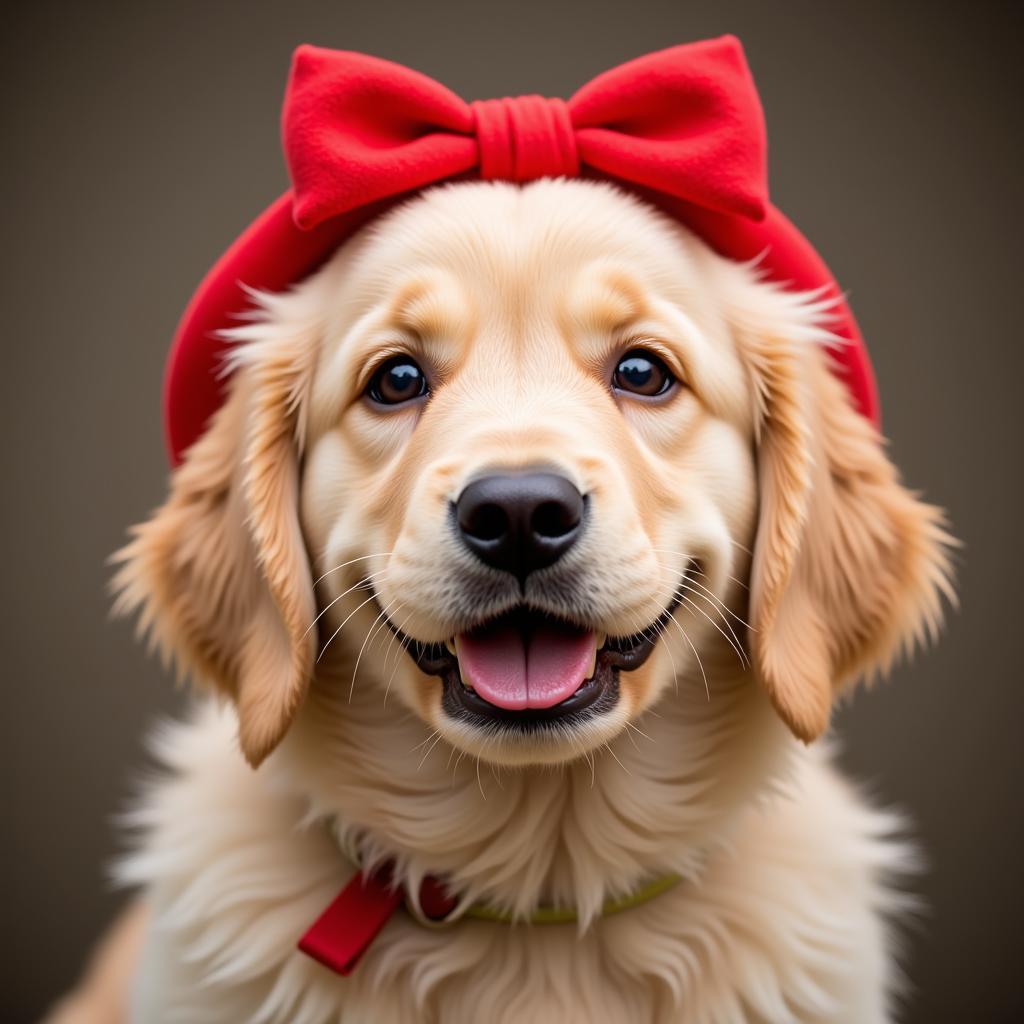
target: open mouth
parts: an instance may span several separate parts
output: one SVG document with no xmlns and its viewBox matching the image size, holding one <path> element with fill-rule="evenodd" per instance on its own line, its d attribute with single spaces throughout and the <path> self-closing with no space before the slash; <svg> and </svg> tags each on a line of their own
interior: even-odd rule
<svg viewBox="0 0 1024 1024">
<path fill-rule="evenodd" d="M 421 670 L 444 681 L 443 707 L 451 717 L 483 728 L 510 727 L 526 731 L 557 723 L 565 727 L 613 708 L 619 696 L 619 672 L 638 669 L 650 656 L 675 607 L 675 600 L 649 628 L 627 637 L 609 637 L 527 607 L 519 607 L 457 636 L 443 644 L 421 644 L 391 627 Z"/>
</svg>

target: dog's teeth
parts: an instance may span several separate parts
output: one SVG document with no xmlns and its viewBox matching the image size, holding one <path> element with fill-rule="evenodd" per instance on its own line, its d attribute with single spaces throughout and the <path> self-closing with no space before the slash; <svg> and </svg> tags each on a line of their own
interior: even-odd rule
<svg viewBox="0 0 1024 1024">
<path fill-rule="evenodd" d="M 607 633 L 597 633 L 595 640 L 595 649 L 600 650 L 605 644 L 607 640 Z"/>
<path fill-rule="evenodd" d="M 595 675 L 596 667 L 596 660 L 598 647 L 595 646 L 591 654 L 589 666 L 585 676 L 585 680 L 589 680 Z"/>
<path fill-rule="evenodd" d="M 463 675 L 462 665 L 458 658 L 457 641 L 454 639 L 446 642 L 446 646 L 452 655 L 456 657 L 456 667 L 461 684 L 467 689 L 475 692 L 471 683 L 467 681 Z"/>
</svg>

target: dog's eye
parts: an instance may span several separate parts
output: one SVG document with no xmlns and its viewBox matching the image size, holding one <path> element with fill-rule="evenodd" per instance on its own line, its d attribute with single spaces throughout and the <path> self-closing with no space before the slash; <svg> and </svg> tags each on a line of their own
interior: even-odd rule
<svg viewBox="0 0 1024 1024">
<path fill-rule="evenodd" d="M 658 396 L 667 392 L 675 382 L 675 377 L 658 357 L 651 353 L 641 349 L 635 349 L 625 354 L 619 361 L 614 372 L 612 382 L 614 388 L 620 391 L 648 397 Z"/>
<path fill-rule="evenodd" d="M 369 397 L 380 404 L 391 405 L 399 404 L 427 394 L 428 389 L 425 375 L 419 366 L 410 356 L 395 356 L 382 365 L 373 376 L 367 390 Z"/>
</svg>

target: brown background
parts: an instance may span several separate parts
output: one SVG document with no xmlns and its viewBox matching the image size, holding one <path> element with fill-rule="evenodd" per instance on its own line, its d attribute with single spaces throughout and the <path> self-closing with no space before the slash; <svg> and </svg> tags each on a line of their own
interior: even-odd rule
<svg viewBox="0 0 1024 1024">
<path fill-rule="evenodd" d="M 1024 1020 L 1021 977 L 1021 697 L 1019 657 L 1021 303 L 1021 22 L 1018 5 L 560 0 L 528 4 L 338 1 L 281 3 L 43 3 L 4 12 L 2 37 L 3 203 L 2 481 L 3 797 L 0 1020 L 28 1021 L 72 979 L 83 954 L 121 898 L 109 892 L 104 867 L 116 846 L 111 822 L 145 763 L 140 737 L 176 700 L 169 680 L 107 613 L 104 558 L 162 496 L 166 480 L 158 407 L 162 361 L 176 318 L 208 263 L 285 183 L 277 136 L 278 109 L 291 48 L 301 42 L 365 50 L 432 73 L 469 98 L 533 91 L 562 96 L 607 66 L 655 48 L 731 31 L 743 38 L 768 112 L 774 198 L 818 245 L 851 296 L 879 372 L 887 432 L 907 480 L 950 509 L 964 548 L 959 575 L 963 605 L 940 645 L 840 716 L 844 762 L 880 798 L 910 811 L 931 867 L 921 885 L 930 909 L 907 942 L 908 1022 Z"/>
</svg>

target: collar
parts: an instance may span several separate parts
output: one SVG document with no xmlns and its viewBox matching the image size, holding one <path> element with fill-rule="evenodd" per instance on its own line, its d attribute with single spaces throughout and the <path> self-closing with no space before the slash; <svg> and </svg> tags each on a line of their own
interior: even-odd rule
<svg viewBox="0 0 1024 1024">
<path fill-rule="evenodd" d="M 449 894 L 443 880 L 428 875 L 421 884 L 417 900 L 411 904 L 395 877 L 393 864 L 389 863 L 374 871 L 358 871 L 299 940 L 298 949 L 340 975 L 349 975 L 387 922 L 404 901 L 412 917 L 426 927 L 443 927 L 463 917 L 503 924 L 555 925 L 576 923 L 578 918 L 577 908 L 570 906 L 540 906 L 524 919 L 501 909 L 482 903 L 471 904 L 458 915 L 457 900 Z M 673 873 L 647 882 L 625 896 L 606 900 L 599 915 L 603 918 L 643 905 L 677 884 L 681 876 Z"/>
</svg>

